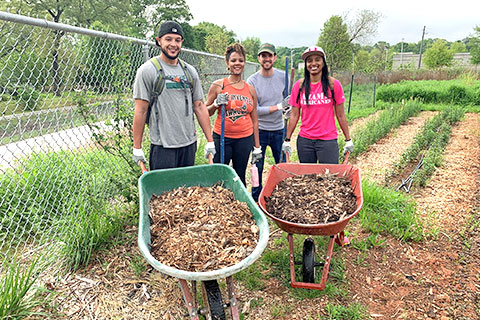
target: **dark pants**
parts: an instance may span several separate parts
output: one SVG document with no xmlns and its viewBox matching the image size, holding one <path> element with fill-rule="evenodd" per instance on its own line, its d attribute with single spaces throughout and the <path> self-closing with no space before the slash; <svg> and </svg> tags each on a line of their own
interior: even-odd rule
<svg viewBox="0 0 480 320">
<path fill-rule="evenodd" d="M 193 166 L 195 161 L 195 155 L 197 148 L 197 141 L 192 144 L 184 147 L 176 148 L 164 148 L 163 146 L 151 144 L 150 154 L 149 158 L 150 166 L 150 170 L 173 168 L 191 166 Z"/>
<path fill-rule="evenodd" d="M 224 138 L 224 164 L 229 164 L 232 160 L 232 166 L 235 171 L 240 178 L 244 185 L 246 186 L 245 176 L 249 158 L 254 145 L 253 134 L 252 135 L 244 138 Z M 220 135 L 213 133 L 213 137 L 215 145 L 216 153 L 214 159 L 214 163 L 221 163 L 220 139 Z"/>
<path fill-rule="evenodd" d="M 319 140 L 309 139 L 299 136 L 298 135 L 297 142 L 297 151 L 300 163 L 319 163 L 334 164 L 338 164 L 339 158 L 339 149 L 337 139 L 331 140 Z"/>
<path fill-rule="evenodd" d="M 258 169 L 259 177 L 259 187 L 252 187 L 252 196 L 254 200 L 258 202 L 258 198 L 261 192 L 262 188 L 262 175 L 264 167 L 264 162 L 267 146 L 270 146 L 275 162 L 279 164 L 282 153 L 282 148 L 284 133 L 284 129 L 273 131 L 259 130 L 259 135 L 260 145 L 262 149 L 262 153 L 263 157 L 256 164 Z"/>
</svg>

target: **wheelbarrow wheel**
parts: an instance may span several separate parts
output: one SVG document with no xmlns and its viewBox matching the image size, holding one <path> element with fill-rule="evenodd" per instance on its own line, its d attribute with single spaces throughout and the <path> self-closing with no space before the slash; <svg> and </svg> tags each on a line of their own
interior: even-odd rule
<svg viewBox="0 0 480 320">
<path fill-rule="evenodd" d="M 202 287 L 203 295 L 205 302 L 207 306 L 207 319 L 218 320 L 224 320 L 226 319 L 223 301 L 222 300 L 221 292 L 219 288 L 218 282 L 215 280 L 210 280 L 206 281 L 202 281 Z"/>
<path fill-rule="evenodd" d="M 315 249 L 314 240 L 310 238 L 306 238 L 304 242 L 303 251 L 303 266 L 302 268 L 303 282 L 311 283 L 315 283 Z"/>
</svg>

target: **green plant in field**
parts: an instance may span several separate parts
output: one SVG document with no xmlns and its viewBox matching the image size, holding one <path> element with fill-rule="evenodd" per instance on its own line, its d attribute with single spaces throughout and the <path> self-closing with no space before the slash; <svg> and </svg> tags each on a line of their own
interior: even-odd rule
<svg viewBox="0 0 480 320">
<path fill-rule="evenodd" d="M 356 249 L 360 251 L 365 252 L 369 249 L 374 247 L 381 246 L 380 247 L 384 245 L 385 239 L 381 239 L 380 235 L 376 234 L 371 234 L 366 238 L 361 240 L 353 239 L 352 242 L 352 246 Z"/>
<path fill-rule="evenodd" d="M 409 102 L 404 106 L 397 106 L 386 109 L 381 113 L 379 117 L 370 121 L 364 126 L 351 134 L 355 144 L 355 148 L 352 157 L 355 157 L 368 149 L 368 147 L 389 133 L 391 129 L 396 128 L 412 116 L 421 111 L 421 104 Z M 339 138 L 339 144 L 340 158 L 343 158 L 343 152 L 344 140 Z"/>
<path fill-rule="evenodd" d="M 286 315 L 290 312 L 292 311 L 292 307 L 287 305 L 275 305 L 271 306 L 271 315 L 274 317 L 282 317 Z"/>
<path fill-rule="evenodd" d="M 0 287 L 0 319 L 22 319 L 31 316 L 49 317 L 47 313 L 36 311 L 39 307 L 47 305 L 50 301 L 50 296 L 48 291 L 35 287 L 34 284 L 42 270 L 40 258 L 31 262 L 29 266 L 25 264 L 21 264 L 15 260 L 8 262 L 5 260 L 5 265 L 4 274 L 1 275 L 0 280 L 2 284 Z"/>
<path fill-rule="evenodd" d="M 416 204 L 404 194 L 396 192 L 392 189 L 379 186 L 366 180 L 362 180 L 362 187 L 364 202 L 362 209 L 359 213 L 360 220 L 363 228 L 375 234 L 386 233 L 390 234 L 396 238 L 405 241 L 413 240 L 414 241 L 420 241 L 424 239 L 423 226 L 417 215 L 416 208 Z"/>
<path fill-rule="evenodd" d="M 356 303 L 349 305 L 350 306 L 337 305 L 329 303 L 325 309 L 327 315 L 322 317 L 321 319 L 328 320 L 356 320 L 369 319 L 369 315 L 366 307 L 360 304 Z"/>
<path fill-rule="evenodd" d="M 143 256 L 135 255 L 130 263 L 130 267 L 131 267 L 134 273 L 135 277 L 139 278 L 142 274 L 146 271 L 147 267 L 145 263 L 145 258 L 144 260 Z"/>
</svg>

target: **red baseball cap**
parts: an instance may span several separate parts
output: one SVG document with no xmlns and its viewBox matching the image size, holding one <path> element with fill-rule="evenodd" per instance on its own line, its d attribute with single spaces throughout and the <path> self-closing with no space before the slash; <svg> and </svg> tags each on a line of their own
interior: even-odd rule
<svg viewBox="0 0 480 320">
<path fill-rule="evenodd" d="M 314 54 L 318 54 L 322 56 L 326 59 L 326 56 L 324 50 L 320 47 L 316 46 L 312 46 L 308 48 L 302 53 L 302 59 L 305 60 L 306 60 L 307 57 Z"/>
</svg>

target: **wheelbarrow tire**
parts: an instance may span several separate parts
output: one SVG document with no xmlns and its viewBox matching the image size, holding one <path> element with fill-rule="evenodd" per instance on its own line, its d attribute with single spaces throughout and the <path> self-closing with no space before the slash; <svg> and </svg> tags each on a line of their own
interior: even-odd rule
<svg viewBox="0 0 480 320">
<path fill-rule="evenodd" d="M 306 238 L 304 242 L 303 251 L 303 261 L 302 268 L 303 282 L 310 283 L 315 283 L 315 249 L 314 240 L 310 238 Z"/>
<path fill-rule="evenodd" d="M 212 320 L 224 320 L 226 319 L 223 301 L 222 300 L 221 292 L 219 288 L 218 282 L 215 280 L 209 280 L 207 281 L 202 281 L 202 286 L 205 302 L 207 306 L 208 311 Z"/>
</svg>

